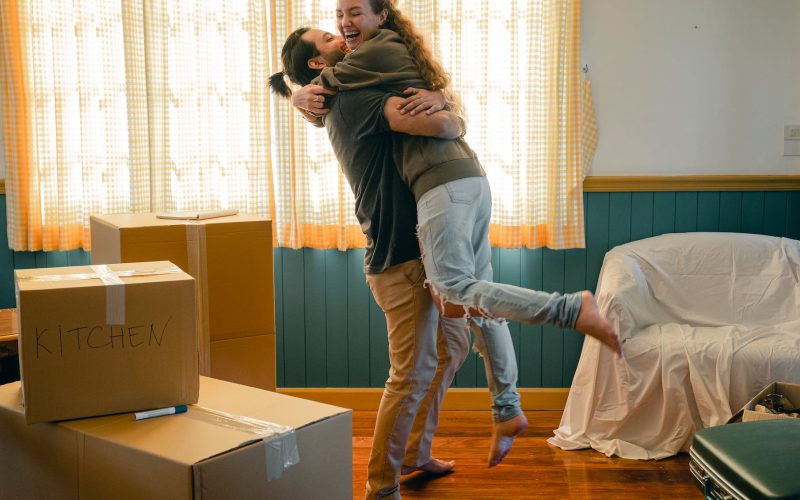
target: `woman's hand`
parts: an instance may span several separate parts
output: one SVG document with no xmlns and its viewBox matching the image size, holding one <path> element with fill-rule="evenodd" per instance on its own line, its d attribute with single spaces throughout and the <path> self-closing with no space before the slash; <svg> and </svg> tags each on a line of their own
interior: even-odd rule
<svg viewBox="0 0 800 500">
<path fill-rule="evenodd" d="M 317 85 L 307 85 L 292 93 L 291 100 L 293 106 L 301 110 L 309 112 L 316 116 L 320 116 L 329 113 L 331 109 L 325 108 L 326 96 L 331 96 L 336 94 L 336 92 Z"/>
<path fill-rule="evenodd" d="M 409 114 L 413 116 L 424 111 L 429 115 L 441 110 L 446 106 L 445 94 L 441 91 L 432 91 L 409 87 L 403 93 L 408 96 L 397 108 L 401 114 Z"/>
</svg>

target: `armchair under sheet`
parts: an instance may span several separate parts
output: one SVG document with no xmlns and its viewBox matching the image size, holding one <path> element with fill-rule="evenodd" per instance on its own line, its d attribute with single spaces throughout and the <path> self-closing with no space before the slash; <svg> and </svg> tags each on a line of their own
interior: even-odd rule
<svg viewBox="0 0 800 500">
<path fill-rule="evenodd" d="M 618 360 L 612 352 L 590 337 L 585 340 L 561 423 L 549 442 L 564 449 L 593 448 L 605 454 L 638 459 L 659 459 L 687 450 L 697 429 L 726 423 L 750 398 L 774 380 L 800 383 L 800 242 L 784 238 L 732 233 L 688 233 L 663 235 L 615 247 L 606 254 L 598 282 L 597 297 L 602 312 L 618 327 L 625 357 Z"/>
</svg>

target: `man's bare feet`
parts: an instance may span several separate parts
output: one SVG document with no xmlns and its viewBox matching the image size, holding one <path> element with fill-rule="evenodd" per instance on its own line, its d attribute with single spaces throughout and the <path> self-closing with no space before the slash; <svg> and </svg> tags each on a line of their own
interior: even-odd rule
<svg viewBox="0 0 800 500">
<path fill-rule="evenodd" d="M 455 461 L 445 461 L 433 458 L 428 462 L 420 466 L 411 466 L 403 465 L 401 468 L 401 475 L 405 475 L 420 471 L 428 472 L 433 474 L 442 475 L 447 474 L 453 471 L 455 465 Z"/>
<path fill-rule="evenodd" d="M 492 430 L 492 439 L 488 461 L 488 466 L 493 467 L 499 464 L 510 451 L 513 444 L 514 439 L 527 428 L 527 419 L 522 413 L 506 421 L 495 423 Z"/>
<path fill-rule="evenodd" d="M 575 325 L 575 329 L 584 334 L 595 338 L 607 346 L 619 356 L 622 356 L 621 347 L 617 333 L 611 323 L 604 317 L 600 314 L 597 303 L 592 293 L 588 291 L 583 291 L 581 295 L 581 308 Z"/>
</svg>

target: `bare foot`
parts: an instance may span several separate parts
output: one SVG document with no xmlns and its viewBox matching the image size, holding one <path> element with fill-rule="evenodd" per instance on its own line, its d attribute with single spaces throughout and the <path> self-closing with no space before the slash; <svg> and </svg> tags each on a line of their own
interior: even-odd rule
<svg viewBox="0 0 800 500">
<path fill-rule="evenodd" d="M 583 291 L 581 295 L 581 308 L 575 326 L 576 330 L 586 335 L 596 338 L 615 352 L 620 358 L 622 355 L 621 347 L 617 333 L 611 323 L 604 317 L 600 314 L 597 303 L 592 293 L 588 291 Z"/>
<path fill-rule="evenodd" d="M 493 467 L 501 463 L 505 456 L 510 452 L 514 439 L 527 428 L 528 423 L 526 418 L 522 413 L 508 420 L 494 424 L 492 432 L 492 439 L 488 462 L 488 467 Z"/>
<path fill-rule="evenodd" d="M 440 475 L 448 474 L 453 471 L 455 465 L 455 461 L 443 461 L 432 457 L 430 461 L 420 466 L 411 466 L 403 465 L 401 468 L 401 475 L 406 475 L 418 471 L 422 471 Z"/>
</svg>

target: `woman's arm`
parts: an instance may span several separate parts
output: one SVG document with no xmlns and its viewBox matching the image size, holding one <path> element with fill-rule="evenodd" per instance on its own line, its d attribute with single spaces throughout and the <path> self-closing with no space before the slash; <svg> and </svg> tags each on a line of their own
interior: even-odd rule
<svg viewBox="0 0 800 500">
<path fill-rule="evenodd" d="M 447 104 L 445 93 L 439 90 L 433 91 L 409 87 L 402 93 L 407 96 L 402 101 L 397 107 L 401 114 L 408 113 L 413 116 L 424 111 L 429 115 L 446 108 Z"/>
<path fill-rule="evenodd" d="M 465 132 L 463 120 L 457 115 L 449 111 L 441 111 L 431 114 L 419 114 L 401 113 L 397 106 L 404 100 L 400 97 L 389 97 L 384 106 L 384 115 L 391 130 L 395 132 L 400 132 L 412 135 L 425 136 L 446 139 L 455 139 L 461 137 Z"/>
<path fill-rule="evenodd" d="M 389 30 L 380 30 L 374 37 L 366 41 L 356 50 L 332 67 L 323 68 L 321 74 L 311 82 L 330 89 L 345 90 L 351 90 L 379 85 L 404 87 L 426 87 L 425 82 L 421 77 L 406 47 L 397 33 Z"/>
</svg>

